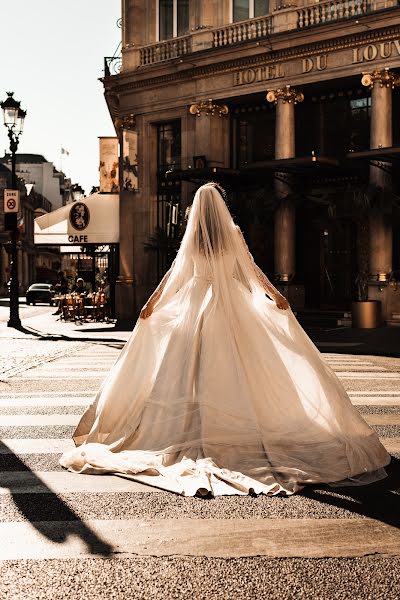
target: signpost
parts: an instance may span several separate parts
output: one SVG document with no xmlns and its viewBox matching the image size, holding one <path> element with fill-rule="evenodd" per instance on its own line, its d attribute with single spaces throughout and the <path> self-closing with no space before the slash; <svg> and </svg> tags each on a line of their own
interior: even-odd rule
<svg viewBox="0 0 400 600">
<path fill-rule="evenodd" d="M 17 190 L 4 189 L 4 213 L 19 213 L 20 197 L 20 192 Z"/>
</svg>

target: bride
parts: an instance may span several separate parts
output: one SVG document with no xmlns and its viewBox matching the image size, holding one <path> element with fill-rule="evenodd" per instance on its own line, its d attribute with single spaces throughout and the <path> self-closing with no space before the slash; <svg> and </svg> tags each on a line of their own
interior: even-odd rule
<svg viewBox="0 0 400 600">
<path fill-rule="evenodd" d="M 239 228 L 235 225 L 222 196 L 214 184 L 209 183 L 200 187 L 195 195 L 180 248 L 171 267 L 142 310 L 131 336 L 100 389 L 93 403 L 83 415 L 73 435 L 76 448 L 63 454 L 59 463 L 73 472 L 90 474 L 113 473 L 188 496 L 261 493 L 291 495 L 308 484 L 357 485 L 373 482 L 386 476 L 385 466 L 391 458 L 373 431 L 352 404 L 342 384 L 299 324 L 288 303 L 254 262 Z"/>
</svg>

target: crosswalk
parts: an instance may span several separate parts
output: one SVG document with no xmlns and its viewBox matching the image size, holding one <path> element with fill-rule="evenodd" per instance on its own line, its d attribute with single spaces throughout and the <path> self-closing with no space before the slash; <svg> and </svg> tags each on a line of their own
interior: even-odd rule
<svg viewBox="0 0 400 600">
<path fill-rule="evenodd" d="M 339 490 L 331 489 L 312 490 L 289 498 L 220 497 L 210 501 L 194 498 L 185 498 L 135 482 L 126 477 L 107 475 L 98 476 L 76 475 L 65 471 L 58 464 L 59 454 L 73 447 L 71 435 L 83 411 L 91 402 L 101 382 L 119 354 L 119 349 L 97 344 L 94 348 L 89 344 L 68 358 L 62 357 L 18 373 L 6 380 L 10 391 L 0 391 L 0 561 L 113 557 L 118 560 L 123 558 L 180 556 L 219 558 L 269 557 L 274 558 L 345 558 L 372 555 L 400 557 L 400 497 L 396 491 L 384 486 L 374 493 L 373 502 L 380 501 L 380 512 L 357 500 L 354 489 Z M 323 356 L 348 389 L 352 403 L 359 409 L 368 423 L 376 429 L 389 452 L 400 458 L 400 361 L 382 362 L 366 357 L 328 353 Z M 398 498 L 398 517 L 392 515 L 392 502 Z"/>
</svg>

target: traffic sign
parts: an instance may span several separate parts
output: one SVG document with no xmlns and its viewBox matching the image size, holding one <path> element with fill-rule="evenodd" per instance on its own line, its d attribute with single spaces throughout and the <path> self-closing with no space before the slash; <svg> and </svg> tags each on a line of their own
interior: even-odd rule
<svg viewBox="0 0 400 600">
<path fill-rule="evenodd" d="M 20 192 L 16 190 L 10 190 L 6 189 L 4 192 L 4 213 L 18 213 L 19 210 Z"/>
</svg>

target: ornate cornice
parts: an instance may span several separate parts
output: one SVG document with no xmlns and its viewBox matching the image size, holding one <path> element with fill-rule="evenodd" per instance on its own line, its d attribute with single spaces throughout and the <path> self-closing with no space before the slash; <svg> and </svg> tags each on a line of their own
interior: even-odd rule
<svg viewBox="0 0 400 600">
<path fill-rule="evenodd" d="M 361 32 L 357 34 L 346 36 L 340 39 L 336 38 L 267 52 L 254 56 L 241 57 L 231 60 L 197 67 L 135 81 L 123 81 L 129 77 L 138 73 L 129 72 L 102 79 L 106 90 L 116 90 L 120 93 L 128 92 L 134 90 L 160 86 L 179 81 L 232 72 L 245 68 L 256 67 L 261 65 L 274 64 L 292 59 L 332 52 L 349 48 L 354 48 L 368 44 L 383 41 L 389 41 L 400 38 L 400 25 L 394 25 L 380 30 Z M 152 69 L 161 67 L 170 68 L 173 63 L 169 62 L 163 64 L 157 63 L 148 68 L 149 75 Z M 219 53 L 220 49 L 206 51 L 215 56 Z M 303 33 L 300 29 L 295 33 Z M 192 59 L 196 54 L 190 54 Z"/>
<path fill-rule="evenodd" d="M 267 102 L 274 102 L 276 105 L 280 99 L 284 103 L 295 104 L 299 102 L 303 102 L 304 98 L 304 94 L 295 88 L 291 87 L 290 84 L 274 90 L 269 90 L 266 96 Z"/>
<path fill-rule="evenodd" d="M 363 86 L 373 89 L 375 84 L 379 84 L 379 87 L 383 88 L 384 87 L 393 89 L 400 86 L 400 75 L 394 72 L 389 70 L 389 67 L 381 70 L 376 70 L 369 72 L 363 74 L 361 82 Z"/>
</svg>

